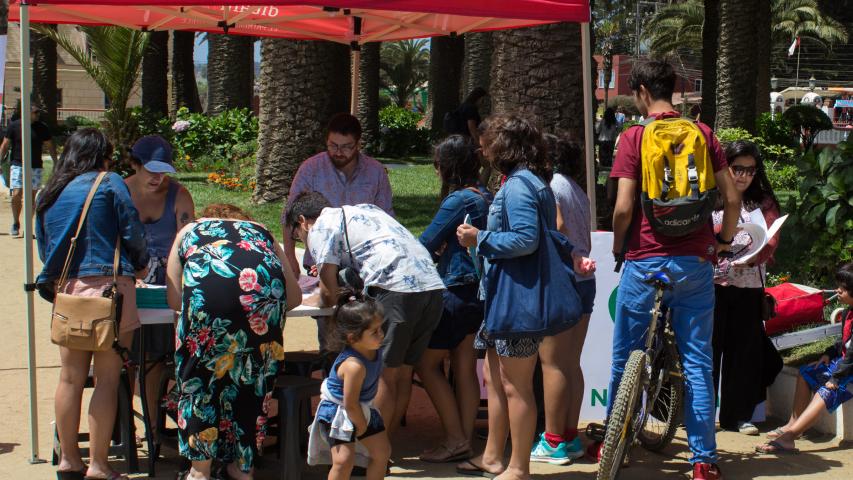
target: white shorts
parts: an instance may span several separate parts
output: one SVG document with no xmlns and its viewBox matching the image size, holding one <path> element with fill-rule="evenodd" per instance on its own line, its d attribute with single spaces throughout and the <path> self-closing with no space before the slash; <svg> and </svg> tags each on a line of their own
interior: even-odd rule
<svg viewBox="0 0 853 480">
<path fill-rule="evenodd" d="M 10 165 L 10 188 L 14 190 L 23 188 L 23 170 L 22 166 L 14 165 Z M 34 168 L 32 171 L 32 188 L 35 190 L 41 187 L 43 170 L 42 168 Z"/>
</svg>

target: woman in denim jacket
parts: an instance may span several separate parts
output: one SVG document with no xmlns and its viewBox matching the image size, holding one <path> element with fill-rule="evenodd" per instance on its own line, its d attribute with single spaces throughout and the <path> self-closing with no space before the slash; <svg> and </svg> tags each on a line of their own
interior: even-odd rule
<svg viewBox="0 0 853 480">
<path fill-rule="evenodd" d="M 106 461 L 116 415 L 117 393 L 123 359 L 112 349 L 100 352 L 83 351 L 60 347 L 61 365 L 60 378 L 55 395 L 56 428 L 62 448 L 57 477 L 64 480 L 126 478 L 112 470 Z M 78 239 L 64 293 L 82 296 L 100 296 L 112 285 L 114 253 L 117 237 L 121 238 L 120 270 L 118 274 L 118 291 L 124 295 L 119 330 L 119 344 L 129 348 L 134 330 L 140 326 L 136 308 L 134 274 L 145 268 L 148 258 L 142 225 L 130 197 L 128 189 L 119 175 L 109 172 L 98 188 Z M 44 267 L 37 280 L 43 294 L 49 295 L 60 275 L 87 196 L 98 174 L 107 169 L 112 153 L 112 147 L 104 135 L 96 129 L 84 129 L 76 132 L 68 139 L 53 174 L 38 200 L 36 230 L 39 252 Z M 96 386 L 89 405 L 90 463 L 88 467 L 83 463 L 78 447 L 78 434 L 83 389 L 93 357 Z"/>
<path fill-rule="evenodd" d="M 478 295 L 479 286 L 478 267 L 466 249 L 460 245 L 456 237 L 456 229 L 469 216 L 467 222 L 478 228 L 485 228 L 488 206 L 483 193 L 477 189 L 480 161 L 476 147 L 469 138 L 459 135 L 451 135 L 435 148 L 434 165 L 438 174 L 451 193 L 445 197 L 434 219 L 419 239 L 438 262 L 438 271 L 445 285 L 442 317 L 417 368 L 418 374 L 429 394 L 442 422 L 446 439 L 436 447 L 423 453 L 419 459 L 429 462 L 453 462 L 471 457 L 470 443 L 476 414 L 479 407 L 479 387 L 476 372 L 476 355 L 474 347 L 474 336 L 483 321 L 483 304 Z M 456 389 L 451 388 L 444 371 L 444 361 L 449 352 Z"/>
<path fill-rule="evenodd" d="M 539 249 L 539 210 L 543 211 L 543 217 L 556 220 L 556 201 L 548 185 L 552 175 L 546 156 L 546 150 L 540 130 L 527 119 L 511 115 L 499 115 L 488 118 L 484 123 L 480 142 L 485 157 L 495 168 L 509 177 L 490 207 L 487 224 L 489 230 L 480 230 L 473 226 L 461 225 L 456 232 L 462 246 L 478 246 L 479 255 L 485 258 L 487 271 L 490 261 L 527 256 Z M 501 474 L 501 478 L 524 479 L 529 477 L 530 454 L 536 426 L 536 411 L 532 381 L 541 337 L 533 337 L 506 339 L 488 339 L 481 328 L 476 340 L 478 348 L 487 349 L 487 368 L 484 372 L 489 396 L 489 435 L 483 455 L 464 462 L 456 468 L 459 473 L 473 475 Z M 512 437 L 512 452 L 508 465 L 504 461 L 503 454 L 507 438 L 508 429 Z M 509 230 L 502 231 L 502 209 L 506 205 Z M 536 196 L 519 176 L 532 183 L 536 190 Z"/>
</svg>

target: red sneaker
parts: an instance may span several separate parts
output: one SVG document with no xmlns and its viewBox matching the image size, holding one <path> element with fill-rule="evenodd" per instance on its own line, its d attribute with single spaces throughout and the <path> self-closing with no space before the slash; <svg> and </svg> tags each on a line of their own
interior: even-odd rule
<svg viewBox="0 0 853 480">
<path fill-rule="evenodd" d="M 598 441 L 590 443 L 586 450 L 586 458 L 587 458 L 595 463 L 599 463 L 601 459 L 601 451 L 603 447 L 603 443 Z"/>
<path fill-rule="evenodd" d="M 704 463 L 695 463 L 693 466 L 693 480 L 722 480 L 723 476 L 719 468 L 716 464 Z"/>
</svg>

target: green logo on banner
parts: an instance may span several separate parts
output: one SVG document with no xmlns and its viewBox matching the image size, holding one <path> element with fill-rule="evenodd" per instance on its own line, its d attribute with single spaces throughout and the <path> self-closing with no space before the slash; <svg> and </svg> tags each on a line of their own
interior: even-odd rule
<svg viewBox="0 0 853 480">
<path fill-rule="evenodd" d="M 609 298 L 608 303 L 609 312 L 611 317 L 611 320 L 615 322 L 616 306 L 616 302 L 618 287 L 613 289 L 613 290 Z"/>
</svg>

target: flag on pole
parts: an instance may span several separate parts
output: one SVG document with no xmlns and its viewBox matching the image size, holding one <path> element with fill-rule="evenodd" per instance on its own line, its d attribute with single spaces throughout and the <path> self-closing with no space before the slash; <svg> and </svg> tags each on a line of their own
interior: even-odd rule
<svg viewBox="0 0 853 480">
<path fill-rule="evenodd" d="M 788 50 L 788 57 L 791 57 L 795 52 L 797 48 L 800 44 L 800 37 L 796 37 L 793 41 Z"/>
</svg>

